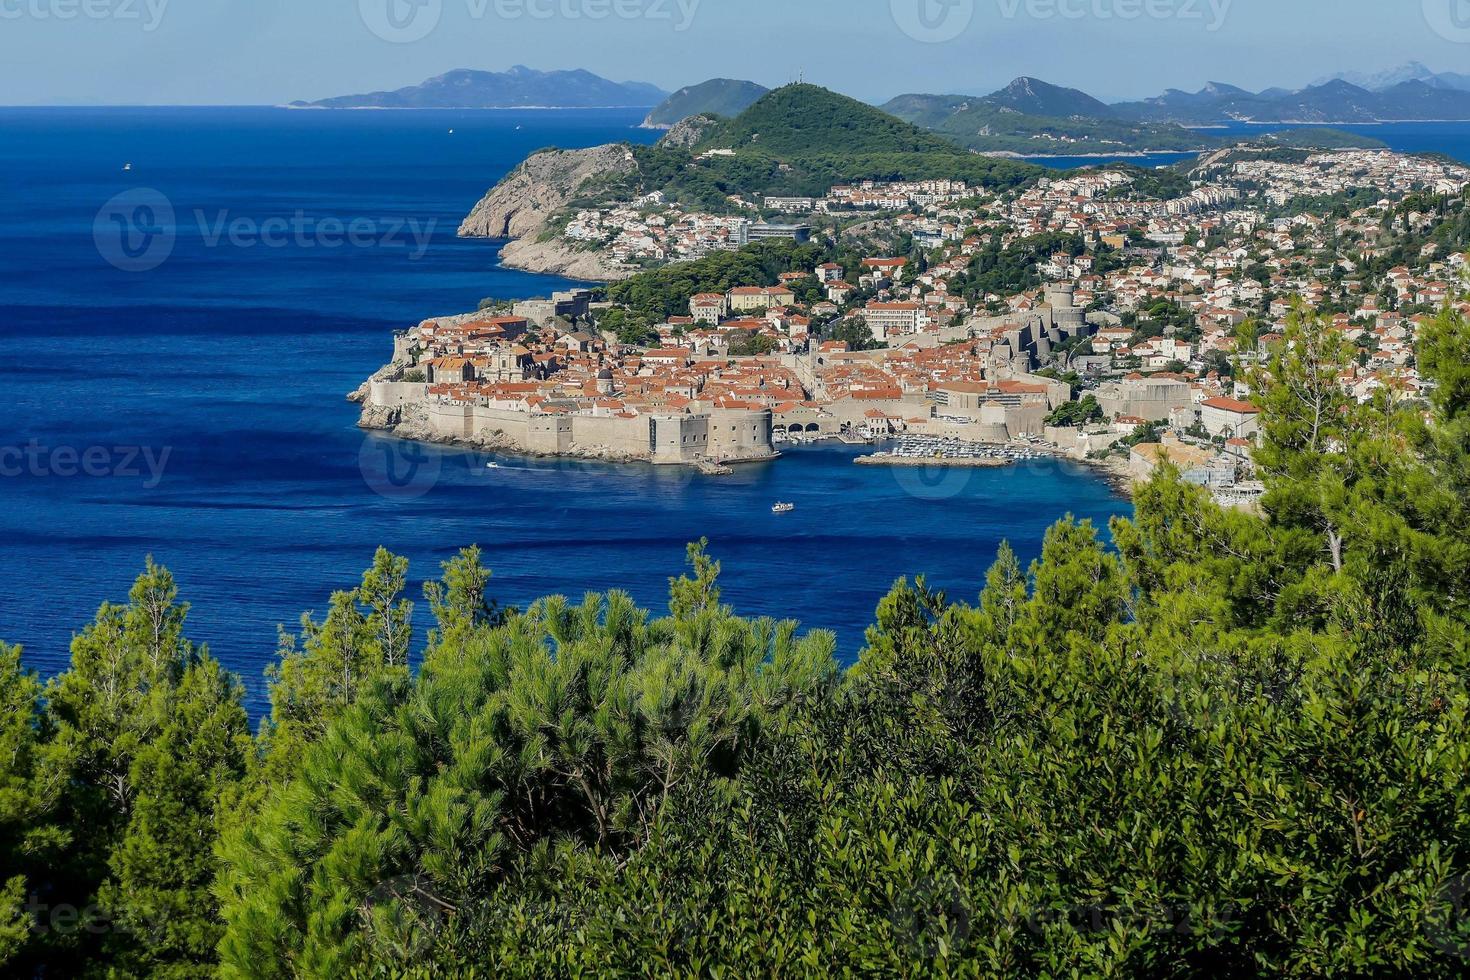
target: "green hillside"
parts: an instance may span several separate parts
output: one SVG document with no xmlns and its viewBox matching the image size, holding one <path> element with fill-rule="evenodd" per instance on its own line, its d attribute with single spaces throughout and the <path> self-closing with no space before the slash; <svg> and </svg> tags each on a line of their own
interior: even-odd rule
<svg viewBox="0 0 1470 980">
<path fill-rule="evenodd" d="M 898 96 L 881 106 L 881 110 L 898 118 L 926 129 L 936 129 L 957 112 L 980 100 L 978 97 L 961 95 L 934 95 L 913 93 Z"/>
<path fill-rule="evenodd" d="M 697 149 L 728 148 L 738 150 L 753 148 L 772 154 L 800 155 L 813 153 L 862 154 L 915 153 L 957 153 L 960 149 L 952 142 L 859 101 L 811 84 L 792 84 L 768 93 L 737 118 L 723 122 L 708 133 Z"/>
<path fill-rule="evenodd" d="M 728 79 L 713 79 L 703 83 L 681 89 L 652 111 L 642 124 L 646 127 L 660 128 L 670 127 L 691 116 L 705 114 L 732 118 L 742 113 L 770 90 L 753 82 Z"/>
<path fill-rule="evenodd" d="M 732 197 L 757 205 L 764 196 L 822 196 L 835 184 L 859 180 L 960 179 L 982 187 L 1015 187 L 1045 172 L 1037 166 L 973 154 L 945 137 L 916 127 L 866 104 L 813 85 L 797 84 L 772 91 L 734 119 L 717 120 L 693 148 L 665 145 L 630 147 L 638 163 L 637 172 L 612 178 L 576 202 L 574 206 L 630 200 L 653 191 L 662 191 L 670 202 L 718 214 L 739 210 Z M 728 150 L 728 154 L 707 154 L 713 150 Z"/>
</svg>

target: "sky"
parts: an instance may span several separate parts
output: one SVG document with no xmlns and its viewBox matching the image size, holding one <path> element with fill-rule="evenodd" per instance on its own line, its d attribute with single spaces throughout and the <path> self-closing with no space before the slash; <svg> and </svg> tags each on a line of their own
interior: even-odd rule
<svg viewBox="0 0 1470 980">
<path fill-rule="evenodd" d="M 1213 79 L 1249 88 L 1300 87 L 1339 71 L 1378 71 L 1415 59 L 1438 71 L 1470 72 L 1470 0 L 0 0 L 0 104 L 271 104 L 405 86 L 455 68 L 503 70 L 517 63 L 540 69 L 584 68 L 616 80 L 648 81 L 670 90 L 716 76 L 750 79 L 772 87 L 800 77 L 870 102 L 907 92 L 987 93 L 1024 74 L 1114 100 L 1151 96 L 1171 87 L 1193 90 Z"/>
</svg>

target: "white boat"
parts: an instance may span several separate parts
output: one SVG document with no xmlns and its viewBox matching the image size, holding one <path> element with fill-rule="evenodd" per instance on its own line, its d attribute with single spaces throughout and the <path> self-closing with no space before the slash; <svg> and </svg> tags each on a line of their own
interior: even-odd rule
<svg viewBox="0 0 1470 980">
<path fill-rule="evenodd" d="M 123 167 L 124 172 L 128 172 L 132 170 L 133 166 L 131 162 L 125 164 L 124 169 Z"/>
<path fill-rule="evenodd" d="M 500 464 L 493 462 L 487 463 L 487 469 L 499 469 L 501 468 Z"/>
<path fill-rule="evenodd" d="M 775 514 L 786 514 L 794 511 L 796 507 L 794 503 L 784 502 L 778 502 L 773 506 L 772 511 Z"/>
</svg>

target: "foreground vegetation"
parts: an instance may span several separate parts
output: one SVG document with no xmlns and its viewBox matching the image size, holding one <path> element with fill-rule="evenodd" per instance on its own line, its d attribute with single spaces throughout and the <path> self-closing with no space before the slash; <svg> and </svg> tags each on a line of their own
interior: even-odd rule
<svg viewBox="0 0 1470 980">
<path fill-rule="evenodd" d="M 698 544 L 657 619 L 620 594 L 544 599 L 522 612 L 496 608 L 478 551 L 461 553 L 424 592 L 434 628 L 413 672 L 406 561 L 381 551 L 360 584 L 284 639 L 263 728 L 249 734 L 239 683 L 185 638 L 185 613 L 168 572 L 149 564 L 124 606 L 106 606 L 74 642 L 71 670 L 43 685 L 8 647 L 0 657 L 0 961 L 11 975 L 441 976 L 706 975 L 1463 975 L 1470 958 L 1470 718 L 1470 326 L 1447 315 L 1422 337 L 1418 366 L 1436 385 L 1428 404 L 1389 397 L 1360 407 L 1337 390 L 1341 344 L 1313 318 L 1295 320 L 1259 383 L 1267 495 L 1261 515 L 1225 511 L 1167 471 L 1139 490 L 1135 518 L 1114 523 L 1110 548 L 1087 523 L 1059 522 L 1028 571 L 1004 548 L 974 605 L 904 581 L 881 602 L 857 666 L 839 669 L 831 635 L 737 616 L 720 602 L 719 567 Z"/>
</svg>

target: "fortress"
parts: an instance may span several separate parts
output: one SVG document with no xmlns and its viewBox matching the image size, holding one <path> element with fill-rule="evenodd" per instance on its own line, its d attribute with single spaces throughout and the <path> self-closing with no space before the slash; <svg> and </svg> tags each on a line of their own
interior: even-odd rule
<svg viewBox="0 0 1470 980">
<path fill-rule="evenodd" d="M 428 384 L 389 380 L 372 380 L 359 393 L 363 408 L 362 427 L 389 430 L 406 438 L 478 446 L 534 455 L 616 459 L 667 465 L 718 465 L 774 459 L 778 454 L 772 441 L 773 413 L 767 409 L 724 409 L 711 407 L 679 413 L 654 414 L 610 413 L 597 410 L 540 412 L 490 406 L 488 400 L 467 401 L 462 398 L 430 394 Z"/>
</svg>

